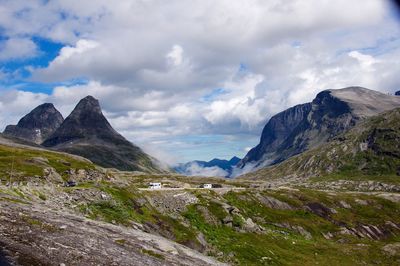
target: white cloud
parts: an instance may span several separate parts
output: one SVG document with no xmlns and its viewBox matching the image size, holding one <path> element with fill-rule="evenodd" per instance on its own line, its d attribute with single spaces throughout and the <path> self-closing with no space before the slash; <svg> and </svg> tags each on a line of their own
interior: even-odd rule
<svg viewBox="0 0 400 266">
<path fill-rule="evenodd" d="M 89 94 L 99 99 L 106 115 L 114 127 L 134 142 L 147 143 L 162 140 L 175 144 L 175 137 L 195 135 L 244 135 L 257 139 L 267 119 L 272 115 L 293 105 L 310 101 L 320 90 L 358 85 L 382 91 L 395 91 L 400 87 L 398 75 L 400 69 L 399 26 L 391 16 L 387 4 L 380 0 L 350 1 L 290 0 L 282 1 L 240 0 L 235 1 L 221 0 L 167 1 L 156 0 L 136 1 L 74 1 L 30 1 L 14 0 L 0 3 L 0 26 L 8 40 L 17 40 L 22 48 L 11 45 L 2 58 L 26 58 L 34 55 L 36 48 L 30 39 L 37 36 L 65 44 L 57 57 L 44 67 L 32 66 L 32 80 L 40 82 L 61 82 L 78 78 L 88 79 L 88 84 L 69 86 L 57 86 L 48 97 L 40 94 L 21 109 L 7 108 L 15 102 L 23 103 L 22 98 L 12 98 L 9 102 L 3 101 L 1 121 L 17 121 L 22 112 L 28 111 L 38 99 L 53 102 L 67 116 L 79 99 Z M 0 75 L 6 79 L 11 75 L 2 70 Z M 246 143 L 241 149 L 252 144 Z M 160 143 L 160 147 L 168 144 Z"/>
<path fill-rule="evenodd" d="M 189 176 L 197 176 L 216 177 L 224 177 L 228 176 L 228 172 L 216 166 L 210 167 L 203 167 L 198 164 L 199 163 L 193 162 L 186 168 L 186 170 L 185 174 Z"/>
<path fill-rule="evenodd" d="M 369 72 L 373 72 L 375 70 L 373 67 L 374 64 L 379 62 L 373 56 L 366 54 L 361 53 L 357 51 L 351 51 L 348 55 L 353 58 L 357 59 L 362 69 Z"/>
<path fill-rule="evenodd" d="M 60 51 L 58 56 L 53 60 L 52 64 L 61 64 L 67 60 L 73 57 L 80 57 L 83 53 L 87 51 L 95 48 L 99 45 L 97 42 L 89 40 L 82 39 L 77 41 L 75 46 L 69 46 L 63 47 Z"/>
<path fill-rule="evenodd" d="M 183 48 L 179 45 L 174 45 L 171 50 L 166 56 L 168 62 L 174 66 L 178 66 L 182 64 L 183 60 Z"/>
<path fill-rule="evenodd" d="M 11 38 L 4 41 L 0 41 L 0 61 L 20 59 L 22 59 L 34 57 L 38 54 L 38 50 L 36 45 L 32 40 L 25 38 Z"/>
</svg>

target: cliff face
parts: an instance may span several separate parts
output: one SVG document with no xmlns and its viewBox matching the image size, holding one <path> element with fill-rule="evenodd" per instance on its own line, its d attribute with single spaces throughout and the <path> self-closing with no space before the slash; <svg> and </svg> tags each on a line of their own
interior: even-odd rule
<svg viewBox="0 0 400 266">
<path fill-rule="evenodd" d="M 4 135 L 21 139 L 38 144 L 42 143 L 45 139 L 51 135 L 61 124 L 64 120 L 60 112 L 50 103 L 46 103 L 41 105 L 40 105 L 34 109 L 20 120 L 17 125 L 8 125 L 4 131 Z"/>
<path fill-rule="evenodd" d="M 243 167 L 246 163 L 251 162 L 260 161 L 266 154 L 270 154 L 275 152 L 290 135 L 305 119 L 309 113 L 311 109 L 311 103 L 305 103 L 307 104 L 298 105 L 288 109 L 272 117 L 266 125 L 263 130 L 259 144 L 248 152 L 248 154 L 239 162 L 239 166 Z"/>
<path fill-rule="evenodd" d="M 251 150 L 238 165 L 239 169 L 247 166 L 248 170 L 278 163 L 298 154 L 327 142 L 331 138 L 351 128 L 364 118 L 373 116 L 400 106 L 400 98 L 359 87 L 351 87 L 338 90 L 328 90 L 320 92 L 312 102 L 290 108 L 272 117 L 267 124 L 264 129 L 260 140 L 260 144 Z"/>
<path fill-rule="evenodd" d="M 339 177 L 345 179 L 349 177 L 355 178 L 377 180 L 390 177 L 394 180 L 399 180 L 400 172 L 400 108 L 397 108 L 363 120 L 349 130 L 314 149 L 311 149 L 297 156 L 291 158 L 281 163 L 246 174 L 242 178 L 257 179 L 288 179 L 292 177 L 297 178 L 308 178 L 312 177 L 318 179 L 331 178 Z"/>
</svg>

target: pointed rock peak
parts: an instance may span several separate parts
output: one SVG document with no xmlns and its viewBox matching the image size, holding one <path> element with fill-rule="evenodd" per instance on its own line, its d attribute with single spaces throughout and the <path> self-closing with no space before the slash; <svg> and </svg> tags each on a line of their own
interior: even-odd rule
<svg viewBox="0 0 400 266">
<path fill-rule="evenodd" d="M 44 103 L 40 105 L 35 108 L 34 110 L 39 109 L 55 109 L 54 105 L 51 103 Z"/>
<path fill-rule="evenodd" d="M 32 116 L 39 115 L 43 115 L 49 113 L 59 113 L 57 109 L 56 109 L 52 103 L 45 103 L 36 107 L 29 113 L 25 116 L 31 118 Z M 20 121 L 21 122 L 22 118 Z"/>
<path fill-rule="evenodd" d="M 101 108 L 98 100 L 92 96 L 89 95 L 82 99 L 81 99 L 75 108 L 74 111 L 77 110 L 81 110 L 90 111 L 94 112 L 101 113 Z"/>
<path fill-rule="evenodd" d="M 55 108 L 53 104 L 49 103 L 45 103 L 38 106 L 22 118 L 19 121 L 17 125 L 10 125 L 5 128 L 4 134 L 10 136 L 30 141 L 39 144 L 43 141 L 49 136 L 60 126 L 64 119 L 59 111 Z"/>
</svg>

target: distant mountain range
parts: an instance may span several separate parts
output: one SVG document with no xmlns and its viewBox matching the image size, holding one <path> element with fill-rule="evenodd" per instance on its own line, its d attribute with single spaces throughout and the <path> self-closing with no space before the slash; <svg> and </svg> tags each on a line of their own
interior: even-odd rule
<svg viewBox="0 0 400 266">
<path fill-rule="evenodd" d="M 61 115 L 52 104 L 47 103 L 39 106 L 21 119 L 16 126 L 12 125 L 6 127 L 4 135 L 29 141 L 43 146 L 50 149 L 61 151 L 82 156 L 103 167 L 114 168 L 121 170 L 150 172 L 161 173 L 166 172 L 158 161 L 142 151 L 141 149 L 130 142 L 114 130 L 102 113 L 99 101 L 91 96 L 81 99 L 70 115 L 64 120 Z"/>
<path fill-rule="evenodd" d="M 368 118 L 400 106 L 400 97 L 385 94 L 375 91 L 360 87 L 349 87 L 344 89 L 334 90 L 328 90 L 320 92 L 312 102 L 295 106 L 273 116 L 268 122 L 264 128 L 258 145 L 249 151 L 247 154 L 238 164 L 239 173 L 241 174 L 282 162 L 296 155 L 311 149 L 318 147 L 344 132 L 352 128 L 360 122 Z"/>
<path fill-rule="evenodd" d="M 235 156 L 228 160 L 220 159 L 216 158 L 209 161 L 201 161 L 197 160 L 181 164 L 173 168 L 173 169 L 179 173 L 190 176 L 195 175 L 206 175 L 209 173 L 218 173 L 217 167 L 223 171 L 218 171 L 227 177 L 231 175 L 233 167 L 238 163 L 241 159 Z M 209 171 L 213 169 L 215 171 Z"/>
<path fill-rule="evenodd" d="M 400 97 L 386 94 L 360 87 L 349 87 L 344 89 L 334 90 L 326 90 L 318 93 L 312 102 L 294 106 L 273 116 L 264 127 L 259 144 L 248 152 L 246 156 L 242 159 L 235 157 L 229 160 L 214 159 L 210 161 L 194 161 L 177 165 L 173 170 L 186 175 L 225 176 L 236 176 L 270 166 L 276 165 L 304 152 L 318 148 L 330 142 L 370 118 L 400 107 Z M 160 162 L 145 153 L 114 130 L 103 114 L 98 100 L 91 96 L 87 96 L 79 101 L 76 107 L 65 120 L 57 109 L 50 102 L 38 106 L 25 116 L 15 125 L 8 125 L 2 134 L 6 136 L 19 139 L 49 149 L 65 152 L 82 156 L 101 166 L 120 170 L 164 173 L 170 170 L 162 167 Z M 394 94 L 399 95 L 400 91 Z"/>
</svg>

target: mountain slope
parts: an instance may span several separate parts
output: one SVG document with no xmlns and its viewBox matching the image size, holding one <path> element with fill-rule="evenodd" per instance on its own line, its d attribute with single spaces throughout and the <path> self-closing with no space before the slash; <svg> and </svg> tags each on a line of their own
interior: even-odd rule
<svg viewBox="0 0 400 266">
<path fill-rule="evenodd" d="M 155 160 L 145 153 L 138 147 L 128 141 L 114 130 L 102 113 L 98 100 L 91 96 L 87 96 L 79 102 L 72 112 L 61 125 L 43 144 L 43 146 L 57 150 L 79 155 L 89 159 L 100 166 L 116 168 L 118 170 L 164 172 L 157 164 Z"/>
<path fill-rule="evenodd" d="M 319 177 L 338 177 L 348 179 L 373 179 L 378 180 L 382 178 L 389 178 L 395 180 L 400 180 L 400 108 L 398 108 L 370 118 L 369 118 L 359 124 L 347 132 L 336 137 L 327 143 L 316 148 L 307 151 L 299 155 L 293 157 L 279 164 L 261 169 L 252 173 L 249 173 L 241 177 L 252 179 L 269 179 L 294 177 L 298 178 Z"/>
<path fill-rule="evenodd" d="M 18 125 L 8 125 L 5 129 L 3 133 L 8 136 L 17 138 L 40 144 L 56 130 L 62 123 L 64 119 L 59 111 L 50 103 L 45 103 L 40 105 L 34 109 L 29 113 L 19 120 Z"/>
<path fill-rule="evenodd" d="M 290 108 L 272 117 L 265 127 L 260 140 L 260 144 L 251 150 L 237 166 L 248 171 L 255 168 L 276 164 L 305 151 L 319 146 L 341 133 L 351 128 L 364 119 L 395 108 L 400 106 L 400 98 L 359 87 L 351 87 L 338 90 L 328 90 L 320 92 L 312 102 Z"/>
</svg>

